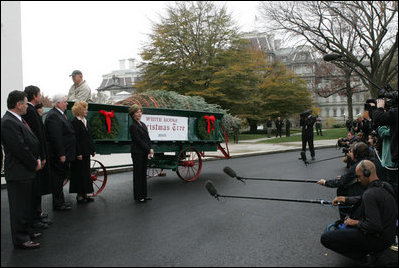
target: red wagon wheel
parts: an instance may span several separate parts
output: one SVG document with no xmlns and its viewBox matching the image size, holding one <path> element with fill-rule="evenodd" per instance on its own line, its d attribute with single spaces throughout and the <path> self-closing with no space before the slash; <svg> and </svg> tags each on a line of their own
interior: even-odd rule
<svg viewBox="0 0 399 268">
<path fill-rule="evenodd" d="M 105 187 L 107 180 L 107 173 L 106 169 L 102 163 L 96 160 L 92 159 L 90 160 L 91 164 L 90 171 L 93 185 L 94 193 L 92 194 L 88 194 L 88 196 L 95 196 L 99 194 Z M 66 178 L 63 183 L 63 187 L 64 186 L 69 182 L 68 178 Z"/>
<path fill-rule="evenodd" d="M 103 164 L 97 160 L 91 159 L 91 177 L 93 185 L 94 193 L 92 194 L 88 194 L 88 196 L 95 196 L 99 194 L 105 187 L 107 180 L 107 172 Z"/>
<path fill-rule="evenodd" d="M 202 161 L 200 153 L 194 148 L 192 147 L 187 147 L 180 151 L 178 157 L 178 164 L 177 171 L 176 171 L 179 178 L 185 181 L 193 181 L 198 178 L 202 168 Z"/>
</svg>

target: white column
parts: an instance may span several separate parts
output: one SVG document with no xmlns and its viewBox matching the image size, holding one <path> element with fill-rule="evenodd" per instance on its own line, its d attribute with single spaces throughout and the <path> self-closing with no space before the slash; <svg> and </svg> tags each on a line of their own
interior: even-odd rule
<svg viewBox="0 0 399 268">
<path fill-rule="evenodd" d="M 22 53 L 21 22 L 21 5 L 20 1 L 1 1 L 1 118 L 7 109 L 7 98 L 9 93 L 14 90 L 24 90 L 23 85 Z"/>
</svg>

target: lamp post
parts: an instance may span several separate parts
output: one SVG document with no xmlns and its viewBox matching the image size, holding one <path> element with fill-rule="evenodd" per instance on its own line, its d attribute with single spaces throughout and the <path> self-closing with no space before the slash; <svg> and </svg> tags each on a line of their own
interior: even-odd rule
<svg viewBox="0 0 399 268">
<path fill-rule="evenodd" d="M 346 122 L 345 119 L 346 114 L 344 113 L 343 112 L 344 120 L 344 124 Z"/>
</svg>

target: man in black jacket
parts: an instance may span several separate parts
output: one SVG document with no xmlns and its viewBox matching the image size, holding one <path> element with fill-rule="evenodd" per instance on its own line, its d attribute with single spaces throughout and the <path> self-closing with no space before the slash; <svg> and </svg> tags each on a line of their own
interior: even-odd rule
<svg viewBox="0 0 399 268">
<path fill-rule="evenodd" d="M 338 229 L 331 231 L 326 231 L 321 237 L 321 243 L 327 248 L 353 259 L 364 261 L 367 254 L 378 255 L 393 244 L 396 232 L 397 208 L 392 186 L 388 183 L 378 180 L 375 166 L 371 161 L 365 160 L 359 163 L 356 167 L 356 175 L 358 180 L 366 189 L 362 196 L 353 197 L 337 196 L 333 201 L 334 206 L 341 204 L 348 205 L 352 205 L 361 202 L 360 205 L 361 214 L 359 218 L 347 218 L 344 223 L 346 227 L 342 229 Z"/>
<path fill-rule="evenodd" d="M 275 120 L 276 130 L 276 137 L 280 136 L 281 138 L 282 132 L 282 128 L 284 124 L 283 120 L 280 118 L 282 117 L 278 117 L 276 121 Z"/>
<path fill-rule="evenodd" d="M 31 227 L 33 218 L 33 207 L 34 181 L 36 178 L 36 172 L 41 169 L 40 150 L 38 139 L 21 116 L 25 114 L 27 109 L 27 98 L 24 92 L 15 90 L 10 93 L 7 100 L 7 104 L 8 110 L 1 120 L 1 141 L 4 148 L 5 156 L 4 170 L 7 187 L 10 214 L 11 234 L 14 246 L 17 248 L 32 249 L 40 247 L 40 243 L 32 241 L 32 238 L 38 237 L 41 233 L 32 233 Z"/>
<path fill-rule="evenodd" d="M 46 133 L 49 151 L 50 172 L 51 178 L 53 181 L 53 209 L 61 211 L 70 210 L 71 208 L 71 202 L 65 202 L 63 190 L 63 181 L 68 177 L 70 162 L 74 160 L 76 156 L 76 141 L 74 129 L 64 112 L 66 111 L 67 105 L 67 98 L 65 95 L 54 95 L 53 102 L 54 108 L 49 111 L 45 119 Z"/>
<path fill-rule="evenodd" d="M 302 128 L 302 153 L 306 155 L 306 144 L 308 144 L 311 155 L 312 160 L 315 160 L 315 155 L 314 144 L 313 142 L 314 138 L 313 127 L 316 121 L 316 117 L 312 115 L 312 110 L 308 110 L 306 111 L 300 115 L 300 125 Z"/>
<path fill-rule="evenodd" d="M 27 95 L 28 102 L 28 106 L 26 114 L 21 116 L 27 122 L 31 129 L 38 139 L 40 144 L 40 155 L 42 170 L 37 173 L 37 178 L 34 183 L 36 188 L 35 192 L 34 205 L 36 215 L 35 216 L 35 222 L 33 227 L 43 229 L 47 228 L 49 222 L 51 225 L 51 221 L 47 219 L 48 213 L 42 213 L 42 194 L 47 194 L 51 193 L 49 178 L 44 171 L 48 172 L 47 169 L 48 168 L 44 169 L 47 160 L 47 149 L 44 125 L 42 120 L 35 107 L 37 104 L 41 103 L 42 96 L 40 89 L 36 86 L 31 85 L 26 87 L 24 91 Z M 43 188 L 46 191 L 42 191 Z"/>
</svg>

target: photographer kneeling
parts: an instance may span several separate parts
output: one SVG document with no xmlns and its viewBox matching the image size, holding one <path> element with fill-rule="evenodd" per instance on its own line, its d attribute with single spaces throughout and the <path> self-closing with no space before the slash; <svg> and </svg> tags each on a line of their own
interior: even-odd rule
<svg viewBox="0 0 399 268">
<path fill-rule="evenodd" d="M 355 171 L 356 178 L 361 185 L 366 188 L 362 196 L 351 197 L 345 196 L 337 196 L 333 201 L 333 205 L 343 204 L 347 205 L 360 204 L 360 217 L 356 218 L 350 217 L 344 221 L 346 228 L 327 231 L 321 236 L 321 242 L 325 247 L 350 258 L 366 262 L 368 254 L 381 253 L 390 246 L 394 242 L 396 231 L 397 208 L 395 200 L 392 186 L 386 182 L 380 181 L 377 175 L 375 166 L 371 161 L 365 160 L 357 164 Z"/>
<path fill-rule="evenodd" d="M 351 146 L 349 153 L 350 157 L 354 160 L 354 164 L 350 166 L 349 170 L 344 174 L 335 179 L 326 180 L 322 179 L 317 182 L 317 184 L 331 188 L 337 188 L 337 196 L 357 196 L 361 195 L 364 191 L 364 189 L 356 177 L 356 173 L 355 171 L 357 164 L 364 160 L 371 160 L 377 168 L 376 168 L 378 176 L 383 176 L 384 172 L 380 162 L 376 159 L 370 157 L 370 153 L 369 146 L 363 142 L 357 142 Z M 343 208 L 339 207 L 340 220 L 343 221 L 349 214 L 356 215 L 360 212 L 357 207 L 349 208 Z"/>
</svg>

